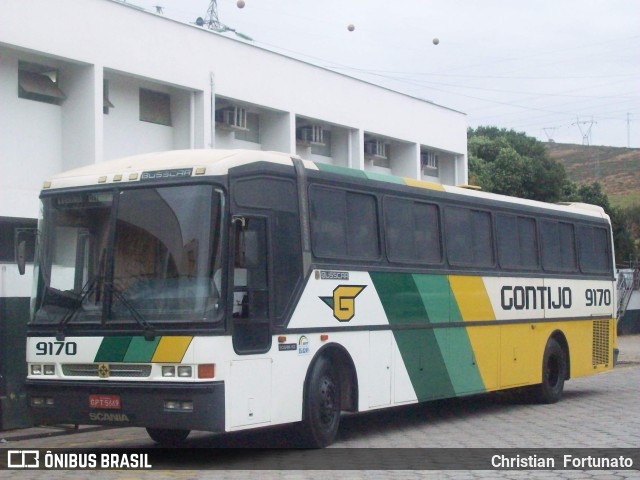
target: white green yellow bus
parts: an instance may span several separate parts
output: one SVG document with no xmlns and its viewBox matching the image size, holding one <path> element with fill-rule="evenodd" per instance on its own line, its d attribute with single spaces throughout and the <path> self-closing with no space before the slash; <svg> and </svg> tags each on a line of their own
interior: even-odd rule
<svg viewBox="0 0 640 480">
<path fill-rule="evenodd" d="M 101 163 L 60 174 L 46 181 L 41 196 L 34 292 L 27 341 L 27 391 L 36 424 L 92 424 L 145 427 L 153 440 L 166 445 L 180 444 L 192 430 L 227 432 L 299 422 L 305 445 L 320 447 L 330 444 L 337 435 L 341 412 L 362 412 L 432 400 L 517 388 L 533 400 L 549 404 L 560 399 L 565 380 L 612 369 L 616 298 L 611 220 L 601 208 L 582 204 L 553 205 L 318 163 L 285 154 L 257 151 L 190 150 L 149 154 Z"/>
</svg>

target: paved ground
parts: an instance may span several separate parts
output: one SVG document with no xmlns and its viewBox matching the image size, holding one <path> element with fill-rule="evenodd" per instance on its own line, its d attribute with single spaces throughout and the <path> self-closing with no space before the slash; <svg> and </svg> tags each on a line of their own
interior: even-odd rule
<svg viewBox="0 0 640 480">
<path fill-rule="evenodd" d="M 586 378 L 573 379 L 566 384 L 564 400 L 554 405 L 532 405 L 523 403 L 508 395 L 487 395 L 344 417 L 338 440 L 333 447 L 349 454 L 350 448 L 355 462 L 360 448 L 563 448 L 640 448 L 640 335 L 619 337 L 619 366 L 611 372 Z M 307 479 L 334 476 L 369 479 L 386 478 L 406 479 L 421 478 L 542 478 L 597 479 L 640 478 L 640 471 L 510 471 L 506 470 L 458 471 L 317 471 L 300 470 L 264 471 L 173 470 L 169 471 L 93 471 L 90 476 L 96 479 L 154 479 L 254 478 L 258 475 L 263 478 Z M 14 449 L 64 447 L 73 448 L 84 447 L 95 448 L 116 447 L 145 448 L 154 446 L 142 429 L 104 429 L 93 427 L 82 427 L 75 431 L 36 428 L 0 433 L 6 442 L 3 447 Z M 220 452 L 211 448 L 290 446 L 296 431 L 289 428 L 222 436 L 200 433 L 191 435 L 189 443 L 190 448 L 206 448 L 211 452 Z M 46 471 L 46 478 L 86 478 L 87 472 Z M 240 468 L 250 468 L 257 455 L 273 455 L 248 450 L 239 457 Z M 38 472 L 11 471 L 11 479 L 36 478 Z M 9 472 L 0 470 L 0 478 L 9 477 Z"/>
</svg>

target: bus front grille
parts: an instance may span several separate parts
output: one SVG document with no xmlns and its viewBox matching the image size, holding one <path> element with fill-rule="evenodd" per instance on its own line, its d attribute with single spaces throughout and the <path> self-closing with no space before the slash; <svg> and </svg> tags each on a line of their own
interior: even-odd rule
<svg viewBox="0 0 640 480">
<path fill-rule="evenodd" d="M 109 364 L 109 377 L 142 378 L 151 376 L 151 365 L 141 364 Z M 99 377 L 99 364 L 62 364 L 62 371 L 64 376 L 73 377 Z"/>
<path fill-rule="evenodd" d="M 592 364 L 594 367 L 600 365 L 608 365 L 609 363 L 610 340 L 609 329 L 609 320 L 597 320 L 593 322 L 592 360 Z"/>
</svg>

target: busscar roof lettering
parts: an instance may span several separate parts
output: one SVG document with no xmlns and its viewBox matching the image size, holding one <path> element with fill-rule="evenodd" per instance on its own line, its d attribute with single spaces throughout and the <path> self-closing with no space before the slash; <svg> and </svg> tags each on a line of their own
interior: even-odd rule
<svg viewBox="0 0 640 480">
<path fill-rule="evenodd" d="M 183 169 L 192 169 L 194 174 L 207 176 L 226 175 L 231 168 L 261 161 L 292 166 L 295 155 L 277 152 L 248 150 L 226 150 L 203 149 L 199 150 L 177 150 L 151 153 L 125 157 L 107 161 L 71 170 L 55 175 L 46 182 L 50 189 L 76 187 L 108 183 L 123 183 L 140 180 L 144 172 Z M 304 161 L 306 168 L 316 169 L 314 162 Z"/>
</svg>

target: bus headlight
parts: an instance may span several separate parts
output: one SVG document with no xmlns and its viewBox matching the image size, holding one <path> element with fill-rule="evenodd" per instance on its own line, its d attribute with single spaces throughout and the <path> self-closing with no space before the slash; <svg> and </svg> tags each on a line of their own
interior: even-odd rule
<svg viewBox="0 0 640 480">
<path fill-rule="evenodd" d="M 190 366 L 178 366 L 177 370 L 178 376 L 178 377 L 185 378 L 191 378 L 192 376 L 192 367 Z"/>
<path fill-rule="evenodd" d="M 175 366 L 162 366 L 162 377 L 175 377 L 176 375 L 176 371 Z"/>
<path fill-rule="evenodd" d="M 30 367 L 31 376 L 32 375 L 42 375 L 42 365 L 38 364 L 32 364 Z"/>
<path fill-rule="evenodd" d="M 51 364 L 47 365 L 44 365 L 43 368 L 44 375 L 55 375 L 55 365 L 49 365 Z"/>
</svg>

